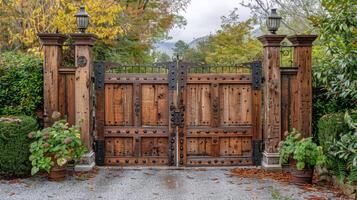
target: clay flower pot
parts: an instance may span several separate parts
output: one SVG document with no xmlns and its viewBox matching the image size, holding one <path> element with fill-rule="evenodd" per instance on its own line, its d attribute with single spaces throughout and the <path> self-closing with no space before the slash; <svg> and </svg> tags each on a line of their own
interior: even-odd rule
<svg viewBox="0 0 357 200">
<path fill-rule="evenodd" d="M 51 155 L 51 158 L 54 163 L 55 163 L 48 174 L 48 179 L 51 181 L 61 181 L 65 179 L 67 175 L 67 167 L 66 165 L 60 166 L 57 163 L 54 155 Z"/>
<path fill-rule="evenodd" d="M 313 175 L 314 169 L 310 167 L 306 167 L 302 170 L 298 170 L 296 167 L 296 161 L 292 159 L 291 164 L 290 172 L 292 176 L 292 181 L 293 183 L 298 185 L 311 184 L 312 182 Z"/>
<path fill-rule="evenodd" d="M 48 175 L 48 179 L 52 181 L 61 181 L 65 179 L 67 175 L 67 171 L 66 166 L 60 166 L 62 167 L 57 166 L 53 166 L 49 174 Z"/>
</svg>

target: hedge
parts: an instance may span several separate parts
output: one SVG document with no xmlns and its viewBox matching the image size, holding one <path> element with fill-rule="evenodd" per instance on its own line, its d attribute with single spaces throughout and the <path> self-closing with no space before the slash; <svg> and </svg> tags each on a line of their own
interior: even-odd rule
<svg viewBox="0 0 357 200">
<path fill-rule="evenodd" d="M 38 127 L 36 119 L 32 117 L 26 116 L 2 116 L 0 119 L 0 176 L 6 178 L 17 177 L 21 177 L 29 175 L 31 170 L 31 164 L 29 160 L 29 156 L 30 154 L 29 149 L 30 141 L 27 137 L 29 132 L 36 131 Z"/>
<path fill-rule="evenodd" d="M 327 142 L 331 142 L 333 138 L 334 138 L 338 139 L 340 135 L 346 132 L 346 127 L 349 127 L 345 124 L 344 119 L 344 113 L 333 113 L 331 114 L 327 114 L 321 117 L 317 124 L 318 130 L 318 138 L 320 145 L 324 146 L 325 148 Z"/>
<path fill-rule="evenodd" d="M 0 54 L 0 115 L 24 115 L 35 116 L 36 109 L 40 108 L 42 104 L 43 89 L 42 62 L 40 58 L 16 52 L 5 52 Z"/>
</svg>

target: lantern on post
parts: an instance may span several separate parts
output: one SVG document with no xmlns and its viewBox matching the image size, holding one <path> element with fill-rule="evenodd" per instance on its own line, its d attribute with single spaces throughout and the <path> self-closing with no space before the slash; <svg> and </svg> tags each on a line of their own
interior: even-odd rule
<svg viewBox="0 0 357 200">
<path fill-rule="evenodd" d="M 282 17 L 277 14 L 277 9 L 271 9 L 271 13 L 268 17 L 266 21 L 266 24 L 268 29 L 272 34 L 276 34 L 276 31 L 279 29 L 280 25 L 280 24 Z"/>
<path fill-rule="evenodd" d="M 85 11 L 85 7 L 83 6 L 81 6 L 79 10 L 76 14 L 75 17 L 76 17 L 77 25 L 78 30 L 82 33 L 86 33 L 85 32 L 88 26 L 89 22 L 89 16 L 87 12 Z"/>
</svg>

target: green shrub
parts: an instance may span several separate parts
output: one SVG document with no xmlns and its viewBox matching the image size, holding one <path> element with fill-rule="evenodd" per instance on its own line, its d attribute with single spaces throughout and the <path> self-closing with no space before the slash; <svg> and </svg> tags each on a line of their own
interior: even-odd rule
<svg viewBox="0 0 357 200">
<path fill-rule="evenodd" d="M 11 52 L 0 53 L 0 115 L 24 115 L 35 116 L 35 110 L 41 106 L 43 93 L 42 62 L 40 58 L 30 56 L 26 54 Z"/>
<path fill-rule="evenodd" d="M 357 110 L 352 110 L 345 113 L 338 113 L 326 115 L 321 118 L 318 123 L 319 131 L 318 133 L 320 142 L 323 146 L 324 152 L 327 157 L 327 167 L 330 171 L 332 175 L 336 176 L 340 182 L 346 182 L 350 184 L 356 184 L 357 180 Z"/>
<path fill-rule="evenodd" d="M 28 116 L 11 116 L 5 117 L 0 117 L 0 177 L 19 177 L 29 175 L 31 168 L 31 164 L 29 160 L 30 150 L 29 152 L 30 139 L 26 138 L 29 132 L 37 130 L 38 125 L 36 119 Z"/>
<path fill-rule="evenodd" d="M 332 114 L 328 114 L 323 116 L 318 122 L 318 139 L 320 143 L 323 147 L 327 147 L 327 143 L 331 142 L 334 138 L 339 138 L 344 132 L 348 131 L 348 128 L 344 121 L 344 113 L 334 113 Z"/>
</svg>

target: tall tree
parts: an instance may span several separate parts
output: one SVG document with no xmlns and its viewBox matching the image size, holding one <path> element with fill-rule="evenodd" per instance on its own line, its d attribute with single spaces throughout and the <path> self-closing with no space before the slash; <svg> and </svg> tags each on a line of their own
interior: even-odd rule
<svg viewBox="0 0 357 200">
<path fill-rule="evenodd" d="M 176 55 L 183 56 L 185 52 L 189 49 L 189 45 L 183 41 L 181 40 L 177 41 L 175 44 L 175 48 L 173 50 Z"/>
<path fill-rule="evenodd" d="M 132 62 L 141 62 L 149 55 L 152 44 L 156 41 L 168 37 L 167 33 L 172 27 L 186 24 L 183 17 L 179 16 L 178 12 L 185 8 L 190 0 L 126 0 L 122 1 L 116 0 L 0 0 L 0 30 L 1 34 L 0 43 L 0 48 L 5 49 L 15 49 L 30 50 L 35 52 L 39 52 L 39 43 L 36 34 L 40 32 L 52 32 L 71 33 L 76 31 L 76 25 L 74 15 L 77 11 L 80 5 L 85 5 L 86 9 L 90 16 L 90 25 L 87 31 L 98 35 L 100 39 L 96 52 L 100 57 L 105 58 L 122 59 L 119 61 Z"/>
<path fill-rule="evenodd" d="M 357 27 L 357 20 L 356 16 L 357 10 L 357 2 L 354 0 L 346 0 L 342 1 L 338 0 L 323 0 L 323 6 L 327 13 L 325 16 L 312 18 L 312 22 L 320 29 L 320 40 L 323 46 L 322 52 L 327 56 L 322 57 L 321 62 L 315 68 L 314 74 L 317 81 L 324 86 L 332 97 L 335 97 L 344 99 L 353 105 L 357 105 Z"/>
<path fill-rule="evenodd" d="M 282 22 L 282 28 L 279 32 L 287 34 L 300 33 L 307 33 L 316 32 L 316 27 L 310 22 L 309 18 L 316 16 L 321 16 L 325 14 L 325 12 L 321 5 L 321 0 L 269 0 L 271 1 L 263 0 L 240 0 L 241 5 L 250 8 L 251 12 L 261 25 L 265 26 L 265 19 L 270 13 L 270 8 L 277 8 L 280 15 L 283 17 Z"/>
</svg>

